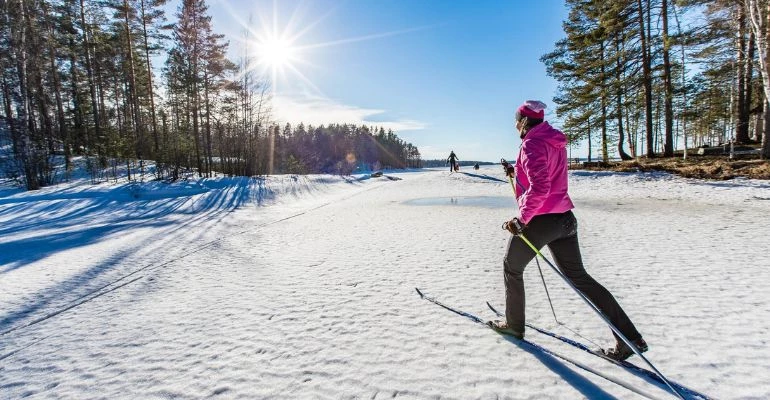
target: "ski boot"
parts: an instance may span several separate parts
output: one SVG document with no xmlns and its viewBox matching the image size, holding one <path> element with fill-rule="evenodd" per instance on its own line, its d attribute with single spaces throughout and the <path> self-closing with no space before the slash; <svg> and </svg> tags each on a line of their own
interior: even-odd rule
<svg viewBox="0 0 770 400">
<path fill-rule="evenodd" d="M 487 325 L 494 330 L 499 333 L 509 335 L 521 340 L 524 336 L 524 331 L 521 332 L 513 329 L 508 326 L 507 322 L 499 320 L 495 320 L 491 321 L 487 321 Z"/>
<path fill-rule="evenodd" d="M 617 361 L 621 361 L 625 360 L 636 353 L 624 342 L 618 341 L 615 348 L 607 349 L 602 351 L 607 357 Z M 648 350 L 648 346 L 642 337 L 632 342 L 640 353 L 646 352 Z"/>
</svg>

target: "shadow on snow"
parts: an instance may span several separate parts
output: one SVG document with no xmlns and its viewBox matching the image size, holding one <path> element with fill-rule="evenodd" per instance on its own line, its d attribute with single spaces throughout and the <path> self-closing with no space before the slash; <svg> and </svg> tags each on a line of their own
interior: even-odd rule
<svg viewBox="0 0 770 400">
<path fill-rule="evenodd" d="M 577 390 L 587 398 L 594 399 L 616 399 L 616 397 L 608 393 L 585 377 L 579 374 L 568 367 L 562 362 L 556 358 L 524 342 L 508 337 L 504 337 L 505 340 L 515 345 L 533 356 L 545 366 Z"/>
<path fill-rule="evenodd" d="M 485 174 L 483 175 L 476 174 L 465 172 L 459 172 L 459 173 L 475 178 L 489 180 L 497 182 L 508 183 L 508 181 L 501 179 L 489 176 Z"/>
<path fill-rule="evenodd" d="M 263 205 L 275 199 L 277 193 L 268 186 L 264 178 L 223 178 L 183 184 L 166 184 L 155 182 L 142 185 L 124 185 L 114 188 L 93 190 L 74 188 L 67 188 L 40 194 L 0 197 L 0 219 L 3 223 L 0 233 L 0 238 L 15 235 L 13 240 L 0 240 L 0 276 L 9 272 L 64 252 L 136 232 L 130 239 L 122 239 L 118 249 L 88 268 L 36 293 L 30 293 L 29 299 L 15 309 L 6 309 L 0 317 L 0 332 L 5 331 L 47 310 L 56 309 L 92 293 L 94 289 L 116 277 L 105 274 L 139 251 L 150 248 L 161 249 L 180 245 L 180 235 L 184 237 L 182 245 L 199 241 L 188 228 L 204 222 L 215 223 L 233 210 L 248 204 Z M 302 194 L 313 191 L 316 181 L 292 177 L 298 183 L 289 189 Z M 159 228 L 165 230 L 145 237 L 138 231 L 144 228 Z"/>
</svg>

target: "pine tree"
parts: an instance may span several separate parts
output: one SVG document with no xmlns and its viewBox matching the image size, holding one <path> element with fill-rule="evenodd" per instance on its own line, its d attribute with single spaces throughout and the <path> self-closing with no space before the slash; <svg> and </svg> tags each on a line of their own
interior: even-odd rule
<svg viewBox="0 0 770 400">
<path fill-rule="evenodd" d="M 207 15 L 208 7 L 204 0 L 184 0 L 179 10 L 178 17 L 179 21 L 175 27 L 173 34 L 174 45 L 168 63 L 175 81 L 173 87 L 180 90 L 180 94 L 185 99 L 184 118 L 191 123 L 191 130 L 188 136 L 192 141 L 194 148 L 194 157 L 197 170 L 199 176 L 209 172 L 204 166 L 205 159 L 200 152 L 207 152 L 208 146 L 204 147 L 205 143 L 210 143 L 210 120 L 201 121 L 210 114 L 211 99 L 207 97 L 209 85 L 206 74 L 213 70 L 214 59 L 224 53 L 227 45 L 221 43 L 222 36 L 214 34 L 211 24 L 211 17 Z M 202 137 L 200 126 L 205 122 L 206 139 Z"/>
<path fill-rule="evenodd" d="M 599 19 L 601 12 L 598 1 L 568 0 L 567 5 L 570 9 L 567 20 L 562 24 L 567 37 L 557 42 L 555 50 L 540 58 L 546 66 L 547 73 L 559 81 L 558 94 L 554 99 L 557 105 L 557 114 L 563 117 L 565 130 L 575 128 L 577 133 L 569 136 L 574 139 L 587 138 L 589 143 L 589 162 L 591 158 L 592 124 L 597 124 L 601 127 L 602 135 L 601 147 L 603 160 L 608 159 L 607 146 L 607 113 L 608 99 L 607 80 L 609 75 L 607 71 L 608 65 L 604 57 L 607 41 L 606 30 L 601 25 Z M 599 114 L 598 118 L 591 118 L 591 114 Z"/>
</svg>

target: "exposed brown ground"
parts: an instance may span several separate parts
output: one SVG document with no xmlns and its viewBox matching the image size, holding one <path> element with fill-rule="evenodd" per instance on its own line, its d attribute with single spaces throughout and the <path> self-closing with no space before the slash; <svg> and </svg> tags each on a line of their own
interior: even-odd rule
<svg viewBox="0 0 770 400">
<path fill-rule="evenodd" d="M 741 177 L 770 180 L 770 161 L 754 159 L 750 160 L 731 160 L 723 156 L 690 156 L 686 161 L 679 158 L 666 158 L 642 159 L 629 161 L 604 163 L 591 163 L 591 165 L 572 165 L 571 169 L 606 170 L 626 172 L 647 171 L 664 171 L 686 177 L 716 180 L 726 180 Z"/>
</svg>

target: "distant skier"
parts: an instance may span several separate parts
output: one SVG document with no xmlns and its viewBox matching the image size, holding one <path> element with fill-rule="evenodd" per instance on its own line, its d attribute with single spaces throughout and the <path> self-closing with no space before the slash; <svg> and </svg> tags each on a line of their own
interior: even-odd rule
<svg viewBox="0 0 770 400">
<path fill-rule="evenodd" d="M 599 308 L 614 326 L 642 352 L 648 349 L 647 344 L 611 293 L 589 275 L 583 265 L 577 235 L 577 221 L 571 210 L 574 206 L 568 194 L 566 136 L 543 120 L 546 105 L 539 101 L 528 100 L 516 110 L 516 126 L 522 141 L 515 167 L 507 163 L 503 165 L 507 175 L 515 179 L 515 193 L 519 208 L 519 216 L 503 223 L 503 228 L 511 232 L 504 263 L 504 279 L 506 290 L 506 321 L 489 321 L 493 328 L 520 338 L 524 337 L 525 319 L 525 296 L 523 273 L 526 266 L 536 255 L 518 235 L 523 234 L 538 250 L 547 244 L 560 271 L 587 297 Z M 606 355 L 617 360 L 624 360 L 635 353 L 613 332 L 617 342 L 615 348 L 605 350 Z"/>
<path fill-rule="evenodd" d="M 480 166 L 479 167 L 479 163 L 475 163 L 473 167 L 475 171 L 476 170 L 479 170 Z"/>
<path fill-rule="evenodd" d="M 459 164 L 457 164 L 457 160 L 458 162 L 459 160 L 453 151 L 454 150 L 450 150 L 450 154 L 447 160 L 447 164 L 448 162 L 450 166 L 450 173 L 455 171 L 459 171 Z"/>
</svg>

